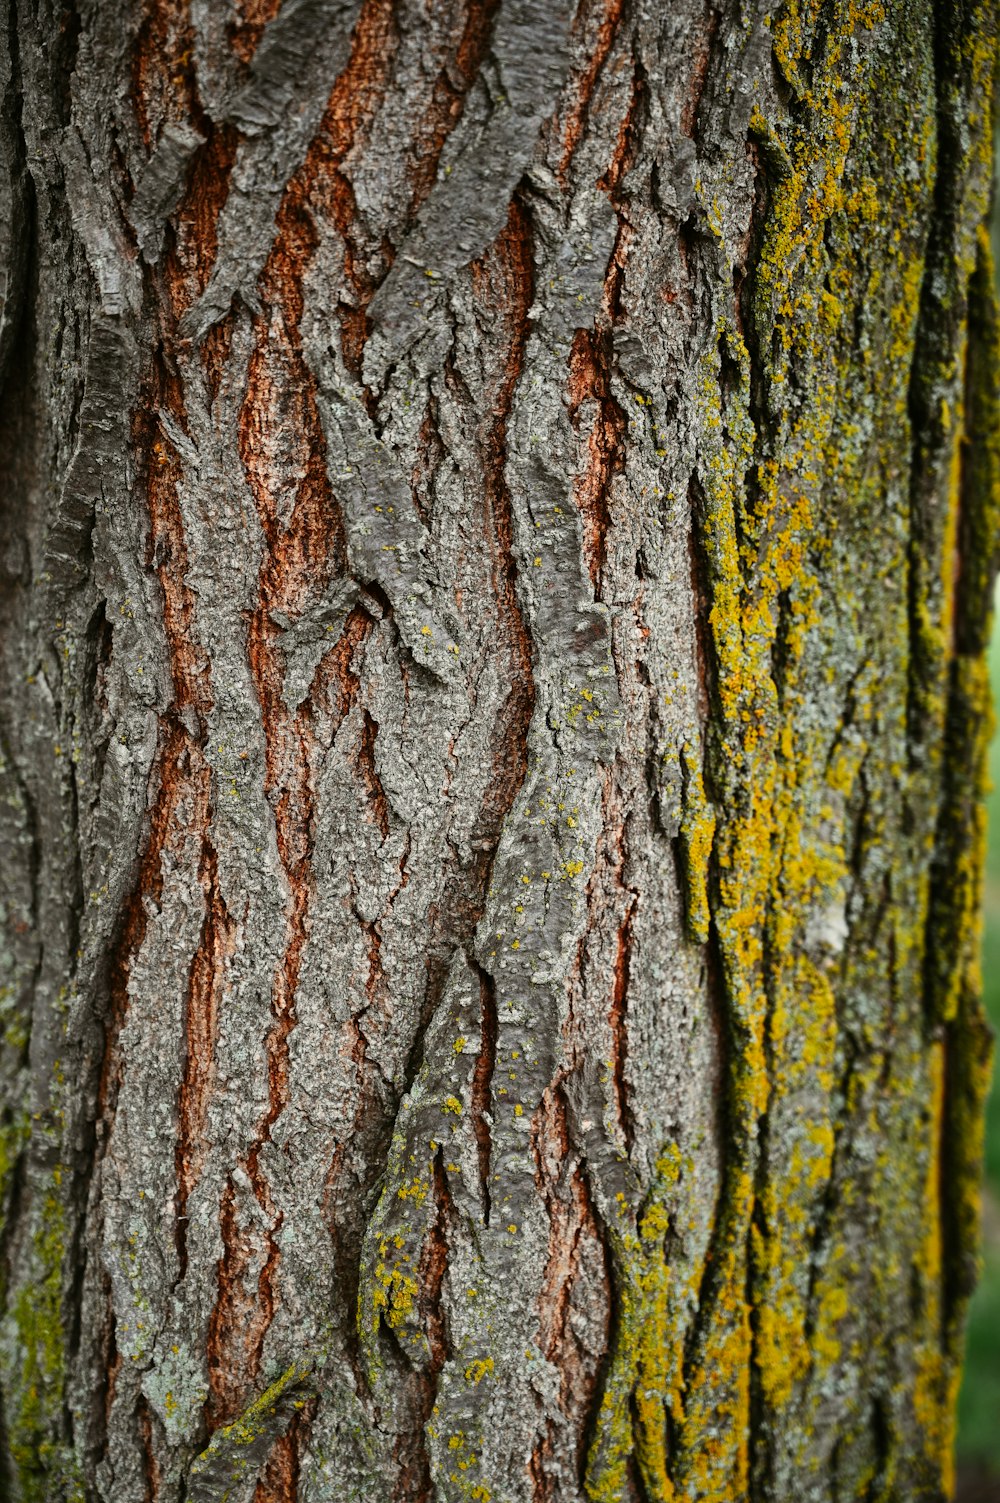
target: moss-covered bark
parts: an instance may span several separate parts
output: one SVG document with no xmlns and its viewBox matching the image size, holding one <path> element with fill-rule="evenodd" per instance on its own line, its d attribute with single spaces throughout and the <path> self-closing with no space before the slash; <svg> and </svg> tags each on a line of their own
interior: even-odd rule
<svg viewBox="0 0 1000 1503">
<path fill-rule="evenodd" d="M 990 1057 L 976 971 L 988 702 L 985 662 L 1000 505 L 997 319 L 987 238 L 998 15 L 986 0 L 635 0 L 80 0 L 0 2 L 0 704 L 0 857 L 5 925 L 0 996 L 0 1494 L 19 1503 L 339 1503 L 372 1498 L 441 1503 L 907 1503 L 948 1498 L 964 1310 L 975 1277 L 982 1108 Z"/>
</svg>

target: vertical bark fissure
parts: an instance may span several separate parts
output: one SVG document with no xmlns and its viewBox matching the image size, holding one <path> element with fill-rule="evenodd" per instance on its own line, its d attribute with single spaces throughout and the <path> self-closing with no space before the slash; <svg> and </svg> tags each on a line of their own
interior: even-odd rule
<svg viewBox="0 0 1000 1503">
<path fill-rule="evenodd" d="M 429 108 L 417 124 L 424 139 L 415 141 L 409 168 L 412 193 L 409 208 L 407 229 L 412 222 L 434 183 L 442 153 L 449 136 L 461 119 L 466 97 L 488 56 L 492 27 L 500 0 L 465 0 L 465 22 L 452 54 L 445 59 L 435 83 Z"/>
<path fill-rule="evenodd" d="M 176 494 L 179 471 L 176 452 L 154 415 L 169 381 L 160 365 L 150 384 L 146 412 L 137 421 L 137 436 L 144 445 L 148 464 L 146 493 L 150 512 L 150 555 L 160 582 L 174 701 L 161 730 L 159 755 L 151 776 L 159 785 L 149 820 L 149 835 L 112 964 L 111 1006 L 100 1095 L 107 1130 L 114 1113 L 115 1071 L 114 1055 L 127 1008 L 129 968 L 143 946 L 149 903 L 158 903 L 162 889 L 161 862 L 177 804 L 187 790 L 204 789 L 205 769 L 198 744 L 204 735 L 204 719 L 211 702 L 207 665 L 192 632 L 192 595 L 184 580 L 187 559 Z"/>
<path fill-rule="evenodd" d="M 204 1419 L 208 1432 L 212 1433 L 239 1411 L 243 1395 L 242 1366 L 239 1360 L 247 1325 L 253 1317 L 254 1302 L 247 1300 L 244 1291 L 244 1277 L 250 1261 L 247 1249 L 241 1244 L 233 1179 L 230 1174 L 223 1189 L 219 1207 L 219 1229 L 223 1250 L 216 1269 L 217 1292 L 209 1323 L 206 1342 L 208 1377 L 208 1395 L 205 1402 Z"/>
<path fill-rule="evenodd" d="M 481 1191 L 483 1203 L 483 1223 L 486 1228 L 490 1226 L 491 1208 L 490 1175 L 491 1153 L 490 1125 L 493 1108 L 492 1087 L 496 1061 L 498 1019 L 494 978 L 477 966 L 480 993 L 481 1043 L 473 1074 L 471 1111 L 476 1140 Z"/>
<path fill-rule="evenodd" d="M 511 505 L 506 478 L 507 432 L 516 386 L 523 368 L 534 279 L 532 234 L 528 211 L 514 199 L 506 226 L 494 249 L 506 273 L 511 326 L 503 370 L 493 414 L 481 424 L 477 436 L 484 463 L 485 505 L 490 533 L 491 584 L 510 667 L 510 689 L 500 717 L 501 734 L 493 753 L 493 770 L 478 815 L 472 841 L 476 855 L 467 927 L 463 924 L 460 939 L 468 948 L 483 914 L 501 833 L 527 775 L 527 732 L 534 711 L 533 648 L 527 622 L 518 599 Z M 482 1188 L 484 1225 L 489 1228 L 491 1212 L 490 1173 L 493 1075 L 496 1067 L 497 1023 L 495 979 L 469 958 L 480 978 L 481 1044 L 473 1079 L 473 1118 Z M 466 884 L 473 873 L 458 873 L 456 882 Z M 482 269 L 472 266 L 473 281 L 485 275 Z"/>
<path fill-rule="evenodd" d="M 435 1153 L 433 1173 L 435 1216 L 423 1251 L 419 1280 L 426 1312 L 424 1316 L 430 1357 L 424 1380 L 423 1400 L 419 1410 L 420 1448 L 416 1463 L 416 1489 L 409 1488 L 401 1476 L 399 1498 L 416 1503 L 430 1503 L 434 1492 L 424 1432 L 434 1410 L 438 1378 L 449 1356 L 449 1342 L 443 1302 L 443 1288 L 448 1266 L 448 1229 L 454 1214 L 445 1171 L 443 1149 L 439 1147 Z"/>
<path fill-rule="evenodd" d="M 145 1503 L 157 1503 L 160 1491 L 160 1473 L 156 1458 L 153 1436 L 153 1422 L 148 1403 L 144 1397 L 140 1397 L 137 1407 L 137 1419 L 144 1455 L 146 1494 Z"/>
<path fill-rule="evenodd" d="M 235 0 L 236 18 L 229 23 L 228 34 L 229 45 L 243 64 L 249 65 L 267 26 L 277 14 L 283 0 Z"/>
<path fill-rule="evenodd" d="M 202 827 L 208 820 L 207 770 L 201 751 L 211 699 L 207 661 L 193 633 L 193 595 L 185 580 L 188 560 L 176 489 L 181 473 L 180 458 L 159 414 L 166 413 L 183 429 L 184 421 L 182 390 L 171 355 L 170 322 L 185 306 L 184 267 L 179 248 L 168 253 L 160 345 L 134 423 L 134 435 L 145 458 L 146 497 L 150 515 L 149 560 L 160 578 L 173 701 L 162 723 L 159 756 L 152 775 L 160 784 L 150 819 L 148 840 L 111 968 L 111 1012 L 107 1030 L 100 1096 L 106 1143 L 114 1116 L 118 1072 L 117 1047 L 128 1006 L 129 970 L 143 946 L 150 903 L 158 903 L 162 888 L 161 864 L 179 803 L 188 793 L 200 804 Z M 158 73 L 169 68 L 167 58 L 168 17 L 176 24 L 187 11 L 151 3 L 133 55 L 133 100 L 146 143 L 152 144 L 146 102 Z M 190 1010 L 194 999 L 189 996 L 189 1074 L 182 1088 L 178 1167 L 183 1173 L 177 1207 L 176 1233 L 182 1266 L 186 1263 L 185 1210 L 190 1187 L 190 1137 L 185 1111 L 200 1064 L 197 1055 L 200 1029 Z M 182 91 L 176 106 L 181 119 L 196 108 L 187 70 L 175 50 L 170 83 Z M 191 189 L 198 195 L 200 182 Z"/>
<path fill-rule="evenodd" d="M 0 99 L 0 131 L 4 137 L 6 186 L 9 197 L 9 219 L 4 231 L 7 243 L 0 245 L 0 255 L 6 282 L 0 325 L 0 402 L 4 397 L 8 373 L 16 362 L 16 352 L 28 325 L 29 271 L 35 250 L 33 183 L 26 164 L 27 145 L 22 124 L 22 106 L 23 86 L 16 4 L 10 2 L 6 16 L 9 77 Z"/>
<path fill-rule="evenodd" d="M 555 1503 L 560 1485 L 573 1475 L 581 1483 L 595 1420 L 594 1403 L 603 1375 L 582 1347 L 574 1329 L 573 1299 L 587 1257 L 595 1246 L 601 1250 L 601 1269 L 605 1281 L 610 1280 L 610 1255 L 588 1184 L 585 1162 L 576 1158 L 571 1148 L 564 1083 L 560 1081 L 549 1088 L 532 1137 L 536 1183 L 545 1199 L 550 1228 L 546 1262 L 537 1299 L 540 1346 L 559 1375 L 558 1409 L 575 1441 L 573 1456 L 567 1457 L 556 1454 L 557 1433 L 551 1417 L 533 1449 L 530 1465 L 535 1503 Z"/>
<path fill-rule="evenodd" d="M 269 1103 L 245 1162 L 258 1202 L 271 1222 L 267 1259 L 257 1279 L 262 1313 L 250 1369 L 257 1374 L 272 1312 L 279 1256 L 276 1234 L 282 1221 L 260 1167 L 260 1154 L 288 1100 L 289 1035 L 295 1024 L 295 997 L 302 955 L 309 929 L 312 829 L 314 797 L 310 773 L 308 708 L 292 713 L 283 700 L 284 665 L 275 613 L 294 621 L 310 589 L 323 584 L 329 554 L 335 555 L 342 532 L 326 479 L 321 430 L 298 346 L 294 282 L 283 267 L 275 272 L 282 329 L 280 335 L 260 328 L 257 355 L 251 363 L 246 400 L 241 416 L 241 454 L 266 541 L 259 576 L 259 601 L 248 628 L 248 657 L 262 715 L 265 744 L 265 795 L 273 806 L 278 850 L 288 888 L 284 953 L 271 988 L 272 1023 L 266 1042 Z M 305 411 L 301 422 L 309 449 L 287 527 L 275 515 L 275 497 L 284 477 L 270 474 L 262 441 L 267 426 L 280 416 L 280 374 L 269 371 L 266 363 L 271 343 L 289 348 Z"/>
<path fill-rule="evenodd" d="M 581 4 L 574 21 L 574 29 L 582 29 L 581 20 L 591 21 L 591 11 L 603 10 L 597 29 L 595 44 L 589 55 L 576 83 L 575 97 L 563 123 L 561 136 L 562 154 L 557 168 L 560 179 L 565 181 L 573 157 L 585 130 L 590 107 L 602 70 L 616 41 L 625 6 L 625 0 L 598 0 L 593 6 Z"/>
<path fill-rule="evenodd" d="M 914 770 L 938 760 L 941 733 L 940 682 L 948 654 L 935 639 L 931 615 L 941 606 L 932 576 L 940 550 L 955 520 L 950 511 L 958 498 L 948 495 L 950 455 L 961 440 L 952 432 L 946 389 L 961 419 L 960 385 L 948 376 L 949 366 L 966 341 L 967 289 L 961 282 L 962 196 L 967 190 L 964 149 L 954 115 L 955 95 L 967 84 L 962 45 L 971 27 L 964 17 L 957 23 L 949 0 L 936 0 L 934 7 L 933 55 L 935 72 L 936 126 L 933 190 L 927 226 L 924 265 L 907 400 L 912 437 L 910 468 L 910 541 L 908 575 L 910 650 L 907 720 L 910 762 Z"/>
<path fill-rule="evenodd" d="M 580 329 L 575 336 L 570 363 L 570 417 L 576 424 L 584 407 L 595 409 L 587 443 L 589 457 L 575 484 L 575 499 L 584 521 L 584 544 L 596 599 L 602 599 L 600 580 L 611 523 L 610 494 L 613 482 L 622 469 L 626 423 L 623 411 L 610 393 L 611 330 L 598 332 Z"/>
<path fill-rule="evenodd" d="M 187 1275 L 187 1205 L 203 1163 L 207 1105 L 213 1082 L 213 1060 L 220 1002 L 219 990 L 226 956 L 232 946 L 232 922 L 218 888 L 217 856 L 209 841 L 205 842 L 200 875 L 205 894 L 205 913 L 199 945 L 192 962 L 188 985 L 184 1031 L 186 1050 L 185 1067 L 178 1098 L 177 1181 L 178 1191 L 175 1204 L 176 1232 L 180 1281 Z"/>
<path fill-rule="evenodd" d="M 313 1398 L 305 1401 L 293 1415 L 285 1432 L 278 1437 L 254 1493 L 253 1503 L 297 1503 L 299 1483 L 301 1478 L 301 1459 L 303 1448 L 308 1442 L 310 1427 L 316 1411 L 317 1401 Z"/>
<path fill-rule="evenodd" d="M 997 380 L 1000 333 L 993 287 L 993 261 L 981 238 L 970 288 L 970 344 L 966 362 L 965 431 L 963 435 L 954 613 L 956 655 L 949 684 L 948 733 L 942 816 L 937 848 L 938 875 L 932 886 L 930 914 L 939 906 L 937 921 L 929 922 L 929 961 L 941 982 L 940 951 L 953 944 L 963 957 L 942 1013 L 954 1013 L 946 1026 L 943 1168 L 945 1202 L 942 1208 L 944 1276 L 943 1314 L 949 1345 L 959 1352 L 965 1308 L 974 1286 L 979 1234 L 975 1179 L 982 1150 L 974 1103 L 983 1101 L 991 1053 L 977 956 L 982 890 L 983 815 L 974 790 L 984 785 L 989 718 L 980 666 L 989 640 L 990 598 L 997 567 L 1000 512 L 1000 405 Z M 958 877 L 950 891 L 941 879 L 948 868 Z M 971 768 L 975 782 L 972 790 L 963 785 Z"/>
<path fill-rule="evenodd" d="M 627 1154 L 631 1151 L 635 1135 L 628 1100 L 627 1065 L 627 1038 L 626 1014 L 631 952 L 633 903 L 628 906 L 618 930 L 611 1003 L 609 1018 L 613 1042 L 614 1092 Z"/>
</svg>

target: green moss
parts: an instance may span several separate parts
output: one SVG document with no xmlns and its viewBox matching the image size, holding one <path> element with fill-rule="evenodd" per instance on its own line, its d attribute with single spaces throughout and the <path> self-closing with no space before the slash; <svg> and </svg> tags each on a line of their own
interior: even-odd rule
<svg viewBox="0 0 1000 1503">
<path fill-rule="evenodd" d="M 6 1210 L 7 1196 L 13 1174 L 28 1139 L 30 1131 L 30 1123 L 26 1113 L 22 1112 L 14 1115 L 12 1119 L 0 1125 L 0 1219 Z"/>
<path fill-rule="evenodd" d="M 64 1420 L 66 1330 L 63 1303 L 67 1235 L 65 1211 L 58 1192 L 62 1176 L 58 1167 L 54 1172 L 55 1188 L 44 1197 L 33 1245 L 33 1278 L 14 1293 L 13 1312 L 18 1341 L 18 1365 L 7 1399 L 5 1412 L 11 1453 L 23 1503 L 53 1503 L 57 1500 L 83 1500 L 83 1490 L 77 1465 L 62 1437 Z"/>
<path fill-rule="evenodd" d="M 220 1429 L 213 1438 L 213 1443 L 239 1448 L 249 1446 L 266 1434 L 279 1408 L 279 1401 L 291 1390 L 301 1386 L 309 1379 L 310 1369 L 294 1361 L 233 1423 Z"/>
<path fill-rule="evenodd" d="M 191 1479 L 209 1477 L 218 1490 L 219 1503 L 227 1503 L 242 1482 L 257 1471 L 264 1461 L 269 1446 L 288 1422 L 290 1408 L 302 1401 L 294 1396 L 310 1380 L 311 1367 L 294 1361 L 234 1422 L 216 1431 L 207 1449 L 191 1465 Z"/>
</svg>

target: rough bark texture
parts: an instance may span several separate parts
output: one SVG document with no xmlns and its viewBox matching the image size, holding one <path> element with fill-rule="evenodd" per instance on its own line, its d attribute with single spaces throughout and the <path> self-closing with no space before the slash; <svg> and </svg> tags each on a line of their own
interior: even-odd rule
<svg viewBox="0 0 1000 1503">
<path fill-rule="evenodd" d="M 996 15 L 984 0 L 0 0 L 0 416 L 3 960 L 0 1495 L 22 1503 L 465 1503 L 909 1502 L 947 1497 L 963 1313 L 975 1272 L 981 1108 L 990 1054 L 976 971 L 988 619 L 998 502 L 997 334 L 986 236 Z"/>
</svg>

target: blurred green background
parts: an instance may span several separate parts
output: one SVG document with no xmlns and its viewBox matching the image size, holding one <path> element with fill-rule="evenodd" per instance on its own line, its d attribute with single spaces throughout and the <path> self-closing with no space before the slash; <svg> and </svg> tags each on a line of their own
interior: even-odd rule
<svg viewBox="0 0 1000 1503">
<path fill-rule="evenodd" d="M 987 1119 L 986 1166 L 983 1225 L 983 1269 L 981 1281 L 970 1310 L 966 1366 L 959 1409 L 958 1458 L 965 1468 L 988 1474 L 994 1481 L 994 1489 L 974 1496 L 1000 1500 L 1000 1072 L 995 1072 Z M 994 1027 L 1000 1032 L 1000 737 L 995 737 L 991 750 L 991 776 L 995 788 L 989 799 L 989 838 L 985 895 L 985 922 L 983 956 L 983 975 L 986 1003 Z M 994 629 L 991 666 L 995 702 L 1000 713 L 1000 631 Z"/>
</svg>

